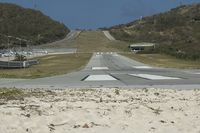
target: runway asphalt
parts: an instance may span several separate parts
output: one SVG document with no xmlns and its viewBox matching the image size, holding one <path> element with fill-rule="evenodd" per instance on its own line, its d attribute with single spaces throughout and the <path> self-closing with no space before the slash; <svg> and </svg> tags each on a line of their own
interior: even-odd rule
<svg viewBox="0 0 200 133">
<path fill-rule="evenodd" d="M 131 88 L 146 88 L 144 87 L 153 88 L 157 88 L 190 89 L 200 89 L 200 70 L 185 70 L 171 69 L 151 67 L 141 63 L 120 55 L 116 53 L 94 53 L 94 54 L 87 66 L 81 71 L 63 75 L 38 79 L 26 80 L 4 79 L 0 79 L 0 87 L 7 87 L 26 88 L 30 89 L 31 88 L 42 88 L 47 89 L 51 88 L 54 89 L 77 88 L 100 88 L 98 87 L 104 88 L 108 87 Z"/>
</svg>

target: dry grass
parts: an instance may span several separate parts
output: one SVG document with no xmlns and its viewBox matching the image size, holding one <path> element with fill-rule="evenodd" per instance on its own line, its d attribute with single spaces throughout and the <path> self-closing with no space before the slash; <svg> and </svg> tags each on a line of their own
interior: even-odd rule
<svg viewBox="0 0 200 133">
<path fill-rule="evenodd" d="M 6 104 L 8 100 L 9 101 L 14 101 L 12 100 L 17 101 L 17 100 L 21 101 L 24 101 L 24 99 L 29 97 L 30 99 L 30 97 L 41 98 L 47 96 L 56 96 L 56 92 L 55 90 L 51 91 L 52 90 L 38 89 L 31 89 L 29 90 L 25 89 L 9 88 L 0 88 L 0 105 Z"/>
<path fill-rule="evenodd" d="M 67 39 L 67 37 L 63 39 L 55 42 L 45 44 L 37 46 L 37 48 L 44 48 L 42 49 L 49 48 L 56 48 L 54 49 L 63 48 L 67 48 L 72 49 L 70 48 L 75 48 L 78 46 L 74 45 L 74 41 L 76 40 L 71 40 Z"/>
<path fill-rule="evenodd" d="M 171 68 L 188 69 L 195 69 L 200 68 L 200 62 L 198 61 L 193 61 L 177 59 L 177 58 L 171 56 L 158 54 L 140 54 L 124 53 L 126 54 L 122 54 L 125 56 L 135 60 L 139 61 L 143 63 L 148 64 L 152 66 L 160 67 Z"/>
<path fill-rule="evenodd" d="M 77 38 L 74 42 L 74 45 L 77 46 L 78 50 L 78 52 L 123 52 L 128 51 L 128 44 L 124 42 L 118 41 L 111 41 L 105 37 L 105 36 L 102 31 L 83 31 Z"/>
<path fill-rule="evenodd" d="M 48 44 L 42 45 L 38 47 L 43 48 L 77 48 L 78 50 L 78 52 L 90 53 L 95 52 L 127 52 L 128 50 L 128 43 L 120 41 L 111 41 L 108 39 L 106 37 L 103 33 L 102 31 L 82 31 L 77 37 L 76 39 L 68 40 L 66 38 L 62 40 Z"/>
<path fill-rule="evenodd" d="M 63 55 L 52 55 L 36 58 L 39 60 L 40 64 L 30 67 L 32 68 L 22 69 L 0 69 L 0 78 L 38 78 L 51 76 L 65 74 L 75 71 L 77 71 L 84 67 L 88 62 L 90 59 L 92 55 L 93 54 L 67 54 Z"/>
<path fill-rule="evenodd" d="M 22 100 L 24 96 L 24 92 L 22 90 L 18 89 L 14 89 L 0 88 L 0 101 L 2 99 L 7 101 L 10 100 Z"/>
</svg>

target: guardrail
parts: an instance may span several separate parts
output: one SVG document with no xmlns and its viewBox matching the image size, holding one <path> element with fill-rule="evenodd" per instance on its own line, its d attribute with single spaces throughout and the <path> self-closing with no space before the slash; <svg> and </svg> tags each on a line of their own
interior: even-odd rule
<svg viewBox="0 0 200 133">
<path fill-rule="evenodd" d="M 24 63 L 30 66 L 39 64 L 39 61 L 37 60 L 28 60 L 30 61 L 24 61 L 27 63 Z"/>
<path fill-rule="evenodd" d="M 40 63 L 36 60 L 31 60 L 27 61 L 0 61 L 0 68 L 27 68 L 33 65 L 39 64 Z"/>
</svg>

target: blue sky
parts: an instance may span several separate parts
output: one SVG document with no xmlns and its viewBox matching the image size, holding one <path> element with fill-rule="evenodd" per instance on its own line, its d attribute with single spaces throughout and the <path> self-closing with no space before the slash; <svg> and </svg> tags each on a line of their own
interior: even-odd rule
<svg viewBox="0 0 200 133">
<path fill-rule="evenodd" d="M 141 16 L 146 16 L 166 11 L 179 5 L 182 3 L 183 4 L 200 3 L 200 0 L 0 0 L 0 2 L 4 2 L 15 3 L 24 7 L 30 8 L 34 8 L 34 3 L 36 3 L 36 8 L 52 18 L 61 22 L 62 22 L 71 29 L 77 29 L 75 28 L 86 29 L 94 29 L 102 27 L 107 27 L 112 26 L 118 24 L 126 23 L 139 18 Z"/>
</svg>

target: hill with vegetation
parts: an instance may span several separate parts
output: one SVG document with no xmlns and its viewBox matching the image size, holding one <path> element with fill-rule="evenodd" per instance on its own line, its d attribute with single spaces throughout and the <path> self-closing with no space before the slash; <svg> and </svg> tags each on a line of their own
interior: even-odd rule
<svg viewBox="0 0 200 133">
<path fill-rule="evenodd" d="M 26 40 L 29 40 L 30 45 L 37 45 L 55 41 L 63 38 L 69 33 L 69 29 L 63 24 L 59 22 L 53 20 L 49 17 L 43 14 L 42 12 L 31 9 L 27 9 L 14 4 L 2 3 L 0 3 L 0 48 L 4 48 L 7 47 L 8 37 L 6 36 L 14 36 L 9 38 L 10 47 L 11 46 L 16 46 L 20 44 L 19 40 L 15 39 L 16 38 L 22 38 Z M 26 45 L 29 42 L 22 41 L 22 44 Z"/>
<path fill-rule="evenodd" d="M 200 59 L 200 4 L 194 4 L 192 5 L 184 5 L 170 10 L 170 11 L 151 16 L 145 17 L 139 20 L 126 24 L 119 25 L 112 27 L 109 29 L 111 33 L 116 39 L 131 42 L 131 43 L 138 42 L 149 42 L 158 44 L 157 48 L 153 51 L 147 51 L 150 52 L 157 52 L 169 54 L 175 56 L 179 58 L 188 59 L 194 59 L 192 60 Z"/>
</svg>

